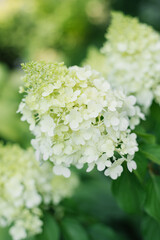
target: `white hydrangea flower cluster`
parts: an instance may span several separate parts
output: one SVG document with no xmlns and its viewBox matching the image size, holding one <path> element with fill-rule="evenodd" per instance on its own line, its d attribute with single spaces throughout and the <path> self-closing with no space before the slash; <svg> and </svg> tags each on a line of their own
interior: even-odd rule
<svg viewBox="0 0 160 240">
<path fill-rule="evenodd" d="M 78 178 L 74 175 L 67 179 L 62 176 L 54 176 L 49 163 L 47 163 L 40 167 L 35 158 L 34 151 L 31 149 L 26 150 L 21 149 L 18 145 L 10 145 L 4 146 L 0 143 L 0 226 L 3 227 L 9 226 L 10 228 L 9 232 L 14 240 L 20 240 L 25 238 L 28 236 L 37 234 L 41 232 L 43 223 L 41 219 L 42 211 L 41 204 L 48 206 L 48 204 L 58 204 L 64 197 L 68 197 L 72 195 L 74 189 L 78 183 Z"/>
<path fill-rule="evenodd" d="M 53 169 L 54 173 L 58 175 L 70 176 L 69 166 L 74 164 L 77 168 L 81 168 L 87 163 L 88 167 L 87 171 L 91 171 L 96 166 L 99 171 L 105 170 L 104 174 L 114 179 L 120 176 L 123 169 L 121 165 L 124 161 L 129 161 L 127 156 L 133 157 L 138 148 L 136 140 L 136 135 L 130 132 L 139 122 L 143 115 L 140 111 L 139 107 L 135 106 L 136 100 L 134 96 L 125 96 L 122 91 L 112 90 L 108 82 L 104 79 L 100 73 L 88 67 L 81 68 L 76 66 L 68 68 L 62 64 L 56 64 L 40 62 L 41 63 L 33 62 L 23 66 L 26 74 L 24 78 L 25 82 L 25 87 L 20 90 L 26 94 L 21 103 L 18 111 L 22 113 L 22 121 L 26 120 L 30 125 L 30 129 L 36 138 L 32 140 L 32 144 L 36 151 L 37 159 L 46 161 L 48 158 L 54 164 Z M 128 170 L 132 170 L 130 166 Z"/>
<path fill-rule="evenodd" d="M 139 23 L 138 19 L 127 16 L 125 16 L 121 13 L 112 13 L 112 19 L 111 24 L 107 33 L 106 36 L 107 41 L 106 42 L 101 50 L 106 56 L 105 64 L 107 73 L 107 77 L 114 87 L 123 87 L 126 94 L 132 94 L 137 97 L 137 101 L 141 106 L 145 113 L 148 110 L 153 100 L 160 104 L 160 35 L 149 26 L 145 24 Z"/>
</svg>

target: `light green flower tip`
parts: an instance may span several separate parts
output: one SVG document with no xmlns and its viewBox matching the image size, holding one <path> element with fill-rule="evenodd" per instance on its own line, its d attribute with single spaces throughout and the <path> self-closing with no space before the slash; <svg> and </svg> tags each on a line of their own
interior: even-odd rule
<svg viewBox="0 0 160 240">
<path fill-rule="evenodd" d="M 111 24 L 105 36 L 109 43 L 109 45 L 121 52 L 125 54 L 136 54 L 140 53 L 144 50 L 145 51 L 147 47 L 154 43 L 156 44 L 159 39 L 160 38 L 158 33 L 157 32 L 153 30 L 153 28 L 144 23 L 140 23 L 138 19 L 133 17 L 124 15 L 123 13 L 117 12 L 112 12 Z M 104 44 L 104 50 L 103 50 L 105 53 L 105 46 Z"/>
</svg>

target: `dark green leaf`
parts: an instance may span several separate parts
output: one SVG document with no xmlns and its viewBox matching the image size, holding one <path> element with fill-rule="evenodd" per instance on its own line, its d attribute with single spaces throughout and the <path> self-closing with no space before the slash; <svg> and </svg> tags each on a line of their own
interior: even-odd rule
<svg viewBox="0 0 160 240">
<path fill-rule="evenodd" d="M 140 147 L 140 151 L 149 159 L 154 162 L 158 164 L 160 164 L 160 145 L 156 144 L 144 144 L 146 145 L 141 145 Z"/>
<path fill-rule="evenodd" d="M 143 183 L 147 172 L 147 168 L 148 162 L 147 158 L 139 151 L 138 151 L 135 156 L 134 158 L 134 162 L 135 161 L 137 165 L 137 169 L 134 172 L 135 174 L 141 182 L 142 183 Z"/>
<path fill-rule="evenodd" d="M 71 218 L 65 218 L 62 222 L 61 224 L 62 228 L 62 234 L 64 238 L 64 240 L 87 240 L 89 239 L 85 230 L 81 224 L 75 219 Z"/>
<path fill-rule="evenodd" d="M 116 234 L 110 227 L 100 224 L 96 224 L 92 225 L 89 229 L 89 231 L 91 238 L 91 240 L 115 240 L 119 239 L 119 240 L 123 238 L 120 238 L 119 234 Z"/>
<path fill-rule="evenodd" d="M 154 144 L 156 143 L 156 139 L 154 135 L 152 134 L 150 134 L 143 132 L 134 131 L 137 135 L 139 137 L 145 142 L 147 143 Z"/>
<path fill-rule="evenodd" d="M 149 216 L 145 216 L 147 217 L 143 218 L 142 227 L 142 235 L 143 235 L 145 240 L 159 240 L 160 238 L 160 224 L 156 221 L 150 217 Z"/>
<path fill-rule="evenodd" d="M 148 183 L 147 184 L 147 191 L 145 203 L 144 207 L 146 212 L 152 217 L 158 221 L 160 222 L 160 177 L 158 176 L 152 175 Z"/>
<path fill-rule="evenodd" d="M 29 237 L 26 239 L 24 240 L 36 240 L 36 236 L 32 236 L 34 237 Z"/>
<path fill-rule="evenodd" d="M 71 209 L 79 216 L 84 217 L 85 221 L 91 221 L 88 219 L 92 218 L 96 219 L 101 222 L 105 221 L 107 219 L 111 219 L 113 215 L 115 219 L 120 219 L 123 215 L 124 217 L 124 212 L 118 207 L 116 202 L 112 194 L 111 189 L 111 182 L 112 182 L 109 178 L 107 179 L 102 172 L 99 172 L 95 170 L 90 173 L 91 174 L 86 173 L 84 174 L 85 178 L 84 178 L 72 199 L 66 199 L 65 201 L 65 205 L 67 209 Z M 105 212 L 104 209 L 108 209 Z"/>
<path fill-rule="evenodd" d="M 116 198 L 121 208 L 123 208 L 126 212 L 131 213 L 139 212 L 140 211 L 144 201 L 145 195 L 144 189 L 142 187 L 136 176 L 135 177 L 134 173 L 131 173 L 126 169 L 125 168 L 121 176 L 117 180 L 113 181 L 112 186 L 112 188 L 114 195 Z"/>
<path fill-rule="evenodd" d="M 157 141 L 160 145 L 160 133 L 159 135 L 160 131 L 160 108 L 159 104 L 157 104 L 153 102 L 153 103 L 150 109 L 149 113 L 146 118 L 146 121 L 143 121 L 142 123 L 144 127 L 147 131 L 148 132 L 153 133 L 151 134 L 155 135 Z"/>
<path fill-rule="evenodd" d="M 59 240 L 60 236 L 59 228 L 56 221 L 55 220 L 53 216 L 48 213 L 46 214 L 45 214 L 44 218 L 43 222 L 44 220 L 44 225 L 42 234 L 36 236 L 36 240 Z"/>
</svg>

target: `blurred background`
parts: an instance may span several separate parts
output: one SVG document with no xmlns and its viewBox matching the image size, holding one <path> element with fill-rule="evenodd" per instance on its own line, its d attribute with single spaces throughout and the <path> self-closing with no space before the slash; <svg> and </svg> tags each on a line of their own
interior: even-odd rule
<svg viewBox="0 0 160 240">
<path fill-rule="evenodd" d="M 152 25 L 156 30 L 160 30 L 160 1 L 158 0 L 71 0 L 0 0 L 0 114 L 0 139 L 6 141 L 17 142 L 24 146 L 29 145 L 30 139 L 26 124 L 20 122 L 19 117 L 16 113 L 21 96 L 18 93 L 18 88 L 21 83 L 21 77 L 22 73 L 20 67 L 20 63 L 35 60 L 58 61 L 64 61 L 66 65 L 80 65 L 86 57 L 89 50 L 95 47 L 99 48 L 103 45 L 105 33 L 110 20 L 110 14 L 111 10 L 119 10 L 131 15 L 139 17 L 141 21 Z"/>
<path fill-rule="evenodd" d="M 141 21 L 151 25 L 160 32 L 160 0 L 64 0 L 0 0 L 0 140 L 7 142 L 18 143 L 25 148 L 29 146 L 31 137 L 27 124 L 20 121 L 20 115 L 16 114 L 21 97 L 18 92 L 19 87 L 22 83 L 20 78 L 24 75 L 20 67 L 20 63 L 34 60 L 57 61 L 63 61 L 67 66 L 74 65 L 81 65 L 88 53 L 89 49 L 102 47 L 104 40 L 104 36 L 110 20 L 110 14 L 111 10 L 118 10 L 130 15 L 138 17 Z M 137 216 L 127 217 L 116 204 L 111 194 L 109 179 L 107 185 L 104 178 L 93 172 L 88 183 L 81 187 L 74 200 L 80 207 L 79 211 L 93 217 L 99 223 L 108 224 L 115 231 L 123 235 L 123 239 L 143 239 L 140 233 Z M 103 226 L 91 230 L 92 236 L 104 231 Z M 110 240 L 119 239 L 115 233 L 110 230 Z M 74 205 L 72 201 L 65 203 L 68 208 Z M 82 178 L 86 181 L 85 174 Z M 103 240 L 102 236 L 101 238 L 92 238 L 97 239 Z"/>
</svg>

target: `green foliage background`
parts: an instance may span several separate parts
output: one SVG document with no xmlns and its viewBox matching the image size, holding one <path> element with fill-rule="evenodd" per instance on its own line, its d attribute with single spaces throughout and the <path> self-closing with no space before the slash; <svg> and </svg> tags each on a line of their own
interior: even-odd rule
<svg viewBox="0 0 160 240">
<path fill-rule="evenodd" d="M 22 74 L 19 63 L 34 60 L 64 61 L 68 65 L 81 64 L 87 55 L 87 49 L 91 46 L 101 47 L 103 43 L 106 30 L 109 23 L 110 9 L 119 10 L 131 15 L 139 17 L 141 21 L 149 24 L 159 31 L 160 29 L 160 0 L 134 0 L 136 1 L 118 0 L 46 0 L 22 1 L 23 5 L 19 5 L 18 0 L 9 0 L 6 12 L 0 6 L 0 118 L 0 140 L 6 142 L 18 143 L 25 148 L 30 145 L 31 136 L 26 123 L 20 121 L 20 116 L 16 113 L 21 96 L 18 93 L 18 89 L 21 84 L 21 78 Z M 138 168 L 132 175 L 128 171 L 124 171 L 121 177 L 117 181 L 112 181 L 105 177 L 101 173 L 94 171 L 87 175 L 84 170 L 78 172 L 81 179 L 81 183 L 73 198 L 64 200 L 61 205 L 45 212 L 43 233 L 41 235 L 29 238 L 27 240 L 90 240 L 156 240 L 160 240 L 160 122 L 160 107 L 154 103 L 147 117 L 135 131 L 138 136 L 139 150 L 135 157 Z M 0 239 L 5 240 L 11 239 L 8 233 L 8 229 L 0 229 Z M 16 8 L 12 8 L 15 3 Z"/>
</svg>

